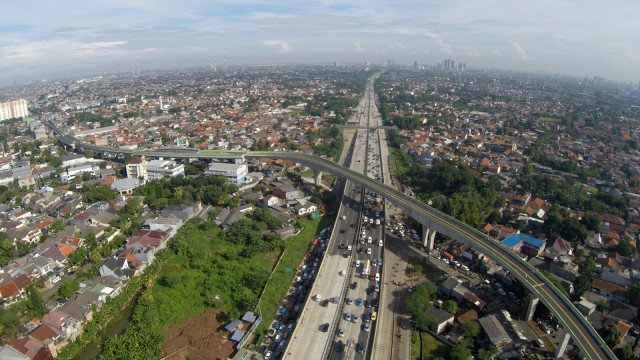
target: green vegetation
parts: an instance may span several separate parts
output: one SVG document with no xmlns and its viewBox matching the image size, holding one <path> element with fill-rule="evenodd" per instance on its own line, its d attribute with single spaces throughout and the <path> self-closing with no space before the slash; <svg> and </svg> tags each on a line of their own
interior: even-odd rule
<svg viewBox="0 0 640 360">
<path fill-rule="evenodd" d="M 417 331 L 412 333 L 412 340 L 411 349 L 412 358 L 417 360 L 424 359 L 435 359 L 439 358 L 444 359 L 448 359 L 451 348 L 447 345 L 436 338 L 428 332 L 423 332 Z"/>
<path fill-rule="evenodd" d="M 74 295 L 76 291 L 79 287 L 79 282 L 76 280 L 70 279 L 66 279 L 61 282 L 58 292 L 59 295 L 64 298 L 67 299 Z"/>
<path fill-rule="evenodd" d="M 151 210 L 161 210 L 169 204 L 177 205 L 182 204 L 190 204 L 196 201 L 200 201 L 206 205 L 226 206 L 233 207 L 239 203 L 238 197 L 229 197 L 229 194 L 237 192 L 237 186 L 228 182 L 225 176 L 212 176 L 193 178 L 188 178 L 179 176 L 169 179 L 162 179 L 151 181 L 144 186 L 136 189 L 136 194 L 144 196 L 144 203 L 148 205 Z"/>
<path fill-rule="evenodd" d="M 116 117 L 107 118 L 101 115 L 97 114 L 81 112 L 82 113 L 76 113 L 69 117 L 67 121 L 67 125 L 72 125 L 78 122 L 83 123 L 89 123 L 87 122 L 95 123 L 99 123 L 101 128 L 102 127 L 112 126 Z"/>
<path fill-rule="evenodd" d="M 412 315 L 412 318 L 416 325 L 416 328 L 420 330 L 426 331 L 433 322 L 435 320 L 432 315 L 428 315 L 424 312 L 431 306 L 430 302 L 436 292 L 437 288 L 433 283 L 426 281 L 426 282 L 416 285 L 412 293 L 406 297 L 403 305 L 407 312 Z"/>
<path fill-rule="evenodd" d="M 334 223 L 335 219 L 335 215 L 326 215 L 317 220 L 304 219 L 298 220 L 301 227 L 300 232 L 295 236 L 285 239 L 285 249 L 280 257 L 276 267 L 274 268 L 266 285 L 257 306 L 257 310 L 263 317 L 261 324 L 257 328 L 256 333 L 261 336 L 265 335 L 268 326 L 273 319 L 279 307 L 280 303 L 287 293 L 292 280 L 295 275 L 295 271 L 307 252 L 311 239 L 322 229 L 327 227 Z"/>
<path fill-rule="evenodd" d="M 332 126 L 326 129 L 322 129 L 312 132 L 307 135 L 309 141 L 316 139 L 321 139 L 325 142 L 313 146 L 314 153 L 318 156 L 326 156 L 336 161 L 339 157 L 342 151 L 344 145 L 341 130 L 334 126 Z"/>
</svg>

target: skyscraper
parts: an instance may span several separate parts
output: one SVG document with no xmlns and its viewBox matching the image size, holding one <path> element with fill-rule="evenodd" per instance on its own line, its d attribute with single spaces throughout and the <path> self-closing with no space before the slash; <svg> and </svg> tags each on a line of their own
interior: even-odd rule
<svg viewBox="0 0 640 360">
<path fill-rule="evenodd" d="M 0 104 L 0 121 L 8 120 L 9 119 L 22 117 L 24 118 L 29 115 L 27 107 L 27 101 L 23 99 L 14 101 L 1 103 Z"/>
</svg>

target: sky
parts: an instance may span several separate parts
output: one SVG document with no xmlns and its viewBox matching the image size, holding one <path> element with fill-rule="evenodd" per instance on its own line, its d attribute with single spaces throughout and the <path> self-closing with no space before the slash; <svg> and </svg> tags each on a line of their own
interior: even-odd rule
<svg viewBox="0 0 640 360">
<path fill-rule="evenodd" d="M 634 0 L 481 0 L 423 0 L 399 1 L 379 0 L 320 1 L 290 0 L 174 0 L 44 1 L 4 1 L 0 15 L 0 84 L 116 72 L 194 66 L 261 64 L 373 63 L 378 64 L 389 58 L 397 64 L 413 64 L 434 65 L 445 59 L 466 63 L 468 68 L 491 68 L 581 76 L 600 76 L 611 80 L 637 83 L 640 79 L 640 1 Z"/>
</svg>

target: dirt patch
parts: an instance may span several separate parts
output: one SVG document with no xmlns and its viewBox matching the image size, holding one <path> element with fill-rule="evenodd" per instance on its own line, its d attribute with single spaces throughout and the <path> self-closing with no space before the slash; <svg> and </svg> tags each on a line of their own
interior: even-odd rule
<svg viewBox="0 0 640 360">
<path fill-rule="evenodd" d="M 229 339 L 230 333 L 225 330 L 223 320 L 220 312 L 212 310 L 208 310 L 198 316 L 185 321 L 181 324 L 175 327 L 169 328 L 166 333 L 166 338 L 163 348 L 163 353 L 164 359 L 171 360 L 192 360 L 219 359 L 226 360 L 234 351 L 234 345 L 236 344 Z"/>
</svg>

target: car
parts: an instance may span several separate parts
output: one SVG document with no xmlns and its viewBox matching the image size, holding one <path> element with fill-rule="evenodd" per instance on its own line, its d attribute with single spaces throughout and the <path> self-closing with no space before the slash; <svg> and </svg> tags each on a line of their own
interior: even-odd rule
<svg viewBox="0 0 640 360">
<path fill-rule="evenodd" d="M 280 323 L 282 322 L 277 321 L 273 323 L 273 328 L 277 330 L 278 329 L 279 329 L 282 324 Z"/>
<path fill-rule="evenodd" d="M 359 317 L 357 314 L 353 314 L 351 317 L 352 322 L 354 323 L 358 323 Z"/>
<path fill-rule="evenodd" d="M 282 338 L 282 333 L 277 333 L 274 339 L 277 342 L 281 340 Z"/>
<path fill-rule="evenodd" d="M 345 276 L 346 274 L 346 270 L 341 270 L 340 272 L 339 270 L 339 275 L 341 276 Z"/>
<path fill-rule="evenodd" d="M 374 310 L 371 314 L 371 320 L 374 321 L 376 320 L 377 316 L 377 312 L 375 311 Z"/>
<path fill-rule="evenodd" d="M 369 300 L 365 300 L 364 304 L 365 308 L 370 308 L 371 306 L 371 301 Z"/>
<path fill-rule="evenodd" d="M 315 300 L 319 302 L 322 298 L 322 295 L 320 294 L 316 294 L 314 297 Z"/>
<path fill-rule="evenodd" d="M 357 282 L 354 281 L 351 286 L 352 289 L 356 289 L 357 287 Z"/>
<path fill-rule="evenodd" d="M 383 239 L 379 240 L 379 246 L 382 247 L 383 247 L 383 240 L 381 240 Z"/>
<path fill-rule="evenodd" d="M 372 242 L 372 238 L 370 235 L 367 240 L 367 242 L 371 244 Z"/>
<path fill-rule="evenodd" d="M 376 282 L 380 281 L 380 273 L 376 273 L 375 276 L 375 280 Z"/>
<path fill-rule="evenodd" d="M 408 292 L 411 293 L 413 292 L 414 288 L 414 286 L 410 286 L 408 289 Z"/>
<path fill-rule="evenodd" d="M 358 342 L 357 344 L 356 342 L 356 347 L 355 349 L 357 353 L 362 353 L 364 350 L 364 344 L 362 342 Z"/>
<path fill-rule="evenodd" d="M 349 305 L 353 303 L 353 299 L 350 297 L 349 296 L 346 300 L 347 305 Z"/>
<path fill-rule="evenodd" d="M 377 264 L 378 266 L 382 266 L 382 259 L 380 258 L 377 259 Z"/>
<path fill-rule="evenodd" d="M 375 292 L 379 292 L 380 290 L 379 283 L 376 283 L 375 286 Z"/>
<path fill-rule="evenodd" d="M 370 331 L 370 324 L 369 322 L 365 322 L 363 326 L 363 331 L 368 332 Z"/>
<path fill-rule="evenodd" d="M 344 328 L 339 328 L 337 334 L 338 337 L 343 337 L 345 332 Z"/>
<path fill-rule="evenodd" d="M 357 298 L 355 301 L 355 305 L 358 306 L 362 306 L 363 302 L 363 299 L 361 298 Z"/>
<path fill-rule="evenodd" d="M 356 260 L 355 266 L 358 267 L 362 264 L 361 263 L 360 260 Z"/>
<path fill-rule="evenodd" d="M 325 324 L 321 324 L 320 329 L 320 331 L 325 332 L 327 332 L 329 328 L 329 323 L 323 323 Z"/>
<path fill-rule="evenodd" d="M 272 353 L 271 351 L 267 351 L 264 356 L 264 360 L 270 360 L 272 357 Z"/>
<path fill-rule="evenodd" d="M 369 255 L 373 254 L 372 253 L 371 248 L 367 248 L 366 254 L 367 253 Z"/>
<path fill-rule="evenodd" d="M 504 296 L 505 294 L 506 296 L 506 293 L 504 289 L 500 288 L 496 291 L 499 293 L 499 294 Z"/>
<path fill-rule="evenodd" d="M 345 312 L 344 315 L 344 320 L 346 321 L 350 321 L 351 319 L 351 314 L 347 312 Z"/>
<path fill-rule="evenodd" d="M 347 246 L 347 251 L 351 251 L 352 250 L 352 246 L 350 245 Z"/>
</svg>

